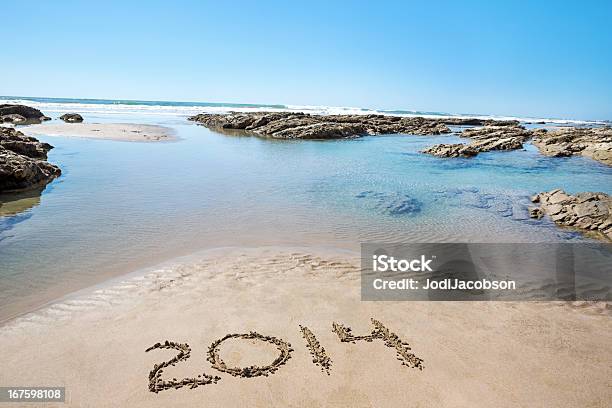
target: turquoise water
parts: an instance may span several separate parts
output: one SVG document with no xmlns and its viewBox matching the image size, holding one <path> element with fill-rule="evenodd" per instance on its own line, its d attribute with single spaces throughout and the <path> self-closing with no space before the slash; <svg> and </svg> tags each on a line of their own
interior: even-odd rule
<svg viewBox="0 0 612 408">
<path fill-rule="evenodd" d="M 281 245 L 342 247 L 356 249 L 362 241 L 408 242 L 413 241 L 524 242 L 583 240 L 579 234 L 559 229 L 547 221 L 532 221 L 525 215 L 530 194 L 560 187 L 570 192 L 597 191 L 612 193 L 612 169 L 585 158 L 545 158 L 529 145 L 526 151 L 482 154 L 472 159 L 439 159 L 418 153 L 430 144 L 460 140 L 454 136 L 380 136 L 340 141 L 276 141 L 216 134 L 177 115 L 132 115 L 90 113 L 84 117 L 89 122 L 123 122 L 161 124 L 173 128 L 180 141 L 159 143 L 135 143 L 55 137 L 39 137 L 55 146 L 48 159 L 62 168 L 63 176 L 49 185 L 31 207 L 16 215 L 0 217 L 0 318 L 10 316 L 75 290 L 120 274 L 209 247 Z"/>
</svg>

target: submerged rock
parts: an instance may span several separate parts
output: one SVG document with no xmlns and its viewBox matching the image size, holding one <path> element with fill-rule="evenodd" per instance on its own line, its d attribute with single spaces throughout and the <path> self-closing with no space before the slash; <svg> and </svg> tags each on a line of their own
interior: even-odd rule
<svg viewBox="0 0 612 408">
<path fill-rule="evenodd" d="M 608 165 L 612 165 L 612 127 L 582 128 L 570 127 L 568 128 L 557 129 L 546 133 L 541 133 L 534 137 L 533 143 L 540 151 L 544 155 L 555 157 L 563 157 L 575 155 L 580 155 L 592 158 Z"/>
<path fill-rule="evenodd" d="M 560 225 L 575 228 L 585 232 L 597 232 L 599 236 L 605 236 L 607 239 L 612 240 L 612 197 L 604 193 L 590 192 L 578 193 L 575 195 L 568 194 L 562 190 L 558 189 L 548 192 L 542 192 L 532 198 L 532 202 L 539 203 L 539 207 L 531 207 L 530 212 L 531 218 L 540 218 L 545 214 L 549 216 L 554 222 Z"/>
<path fill-rule="evenodd" d="M 458 188 L 432 192 L 436 201 L 441 201 L 446 205 L 457 207 L 463 207 L 476 208 L 498 216 L 520 222 L 533 223 L 529 215 L 529 198 L 519 195 L 512 195 L 502 194 L 498 192 L 486 192 L 474 187 L 472 188 Z"/>
<path fill-rule="evenodd" d="M 59 118 L 65 122 L 72 123 L 78 123 L 83 122 L 83 118 L 80 114 L 76 113 L 67 113 L 61 116 Z"/>
<path fill-rule="evenodd" d="M 452 132 L 441 119 L 428 119 L 420 117 L 404 117 L 381 115 L 314 115 L 303 113 L 279 112 L 234 113 L 225 114 L 201 114 L 188 118 L 211 129 L 223 131 L 236 130 L 255 135 L 281 139 L 334 139 L 356 137 L 368 135 L 393 134 L 435 135 Z"/>
<path fill-rule="evenodd" d="M 38 109 L 23 105 L 9 104 L 0 104 L 0 116 L 5 122 L 4 118 L 11 115 L 18 115 L 26 119 L 24 123 L 39 123 L 45 120 L 50 120 L 50 118 L 46 116 Z"/>
<path fill-rule="evenodd" d="M 20 132 L 12 128 L 0 127 L 0 193 L 25 190 L 45 185 L 61 174 L 61 170 L 57 166 L 50 164 L 46 161 L 47 157 L 47 152 L 53 147 L 49 144 L 40 142 L 36 138 L 25 136 Z"/>
<path fill-rule="evenodd" d="M 423 206 L 422 202 L 404 193 L 389 193 L 369 191 L 365 191 L 356 195 L 356 198 L 365 199 L 370 202 L 375 209 L 379 212 L 393 216 L 406 215 L 414 215 L 421 212 Z"/>
</svg>

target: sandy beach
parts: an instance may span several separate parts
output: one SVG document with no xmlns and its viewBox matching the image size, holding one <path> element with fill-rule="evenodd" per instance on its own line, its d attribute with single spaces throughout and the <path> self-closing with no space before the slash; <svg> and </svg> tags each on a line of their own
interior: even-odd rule
<svg viewBox="0 0 612 408">
<path fill-rule="evenodd" d="M 561 303 L 465 302 L 360 302 L 358 259 L 351 253 L 303 249 L 265 248 L 214 250 L 130 276 L 76 294 L 46 308 L 17 319 L 0 328 L 0 384 L 66 386 L 67 403 L 60 406 L 93 407 L 291 406 L 382 407 L 412 406 L 425 407 L 605 407 L 612 397 L 609 344 L 612 340 L 612 325 L 606 305 L 569 306 Z M 280 345 L 287 343 L 287 357 L 267 376 L 241 377 L 212 368 L 208 353 L 212 343 L 229 334 L 247 334 L 252 331 L 277 339 Z M 229 338 L 217 345 L 217 356 L 229 367 L 266 366 L 282 354 L 279 345 L 257 339 Z M 332 328 L 333 322 L 353 329 L 354 336 L 369 335 L 374 327 L 371 318 L 377 321 L 402 341 L 410 344 L 402 356 L 393 344 L 375 336 L 372 341 L 342 342 Z M 150 375 L 153 367 L 178 355 L 180 350 L 164 348 L 165 341 L 175 342 L 188 351 L 177 364 L 151 376 L 155 381 L 181 383 L 183 378 L 194 378 L 202 384 L 195 388 L 190 385 L 150 392 Z M 217 377 L 214 383 L 203 385 L 206 376 Z M 308 329 L 310 341 L 305 340 L 300 325 Z M 422 359 L 422 370 L 412 363 Z M 146 350 L 160 342 L 161 349 Z"/>
<path fill-rule="evenodd" d="M 130 2 L 60 1 L 3 3 L 0 109 L 0 406 L 58 408 L 612 408 L 612 74 L 612 2 L 373 2 L 356 5 L 339 2 Z"/>
<path fill-rule="evenodd" d="M 34 136 L 44 135 L 49 136 L 74 137 L 94 139 L 99 139 L 134 142 L 148 142 L 171 141 L 176 139 L 171 129 L 163 126 L 139 124 L 127 123 L 44 123 L 40 124 L 32 125 L 19 129 L 27 135 Z"/>
</svg>

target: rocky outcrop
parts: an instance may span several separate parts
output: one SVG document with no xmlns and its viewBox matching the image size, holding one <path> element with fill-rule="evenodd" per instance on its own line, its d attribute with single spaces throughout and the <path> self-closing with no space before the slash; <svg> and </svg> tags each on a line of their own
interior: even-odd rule
<svg viewBox="0 0 612 408">
<path fill-rule="evenodd" d="M 527 129 L 514 120 L 500 121 L 489 119 L 465 118 L 445 118 L 437 119 L 418 117 L 405 117 L 382 115 L 314 115 L 297 112 L 258 112 L 242 113 L 232 112 L 228 114 L 199 114 L 188 119 L 212 129 L 225 133 L 247 134 L 280 139 L 335 139 L 350 138 L 368 135 L 393 134 L 436 135 L 452 133 L 448 126 L 479 126 L 463 130 L 460 136 L 471 140 L 466 144 L 437 144 L 426 149 L 422 152 L 440 157 L 472 157 L 481 152 L 517 150 L 522 149 L 525 142 L 531 139 L 543 154 L 553 156 L 568 156 L 579 154 L 612 165 L 612 127 L 588 128 L 567 128 L 551 131 L 544 129 Z"/>
<path fill-rule="evenodd" d="M 460 144 L 439 144 L 429 147 L 421 152 L 439 157 L 469 157 L 476 156 L 479 152 L 477 149 L 469 145 L 458 143 Z"/>
<path fill-rule="evenodd" d="M 201 114 L 188 118 L 211 129 L 224 132 L 231 131 L 237 131 L 247 134 L 280 139 L 335 139 L 356 137 L 368 135 L 393 134 L 435 135 L 452 132 L 440 119 L 428 119 L 420 117 L 403 117 L 380 115 L 313 115 L 302 113 L 280 112 L 234 113 L 226 114 Z"/>
<path fill-rule="evenodd" d="M 490 144 L 491 142 L 515 140 L 521 143 L 526 141 L 532 137 L 534 131 L 528 130 L 522 126 L 514 125 L 516 126 L 488 126 L 466 129 L 461 133 L 461 137 L 468 138 L 476 142 L 486 142 Z M 511 142 L 506 144 L 511 145 L 515 143 Z"/>
<path fill-rule="evenodd" d="M 80 114 L 76 113 L 67 113 L 61 116 L 59 118 L 65 122 L 72 123 L 79 123 L 83 122 L 83 118 Z"/>
<path fill-rule="evenodd" d="M 565 157 L 575 155 L 580 155 L 594 159 L 608 165 L 612 165 L 612 127 L 569 127 L 548 131 L 544 129 L 526 129 L 522 126 L 509 124 L 502 126 L 497 125 L 465 129 L 460 136 L 471 139 L 468 145 L 435 145 L 422 152 L 441 157 L 472 157 L 472 149 L 481 152 L 496 150 L 514 150 L 523 148 L 523 143 L 531 139 L 533 144 L 537 147 L 542 154 L 554 157 Z M 471 146 L 471 150 L 461 146 Z M 466 154 L 462 154 L 465 150 Z"/>
<path fill-rule="evenodd" d="M 479 152 L 484 152 L 496 150 L 515 150 L 523 148 L 523 143 L 530 139 L 536 133 L 545 132 L 547 131 L 542 129 L 536 130 L 528 130 L 521 126 L 485 126 L 480 128 L 470 128 L 465 130 L 461 133 L 461 137 L 469 138 L 471 146 Z"/>
<path fill-rule="evenodd" d="M 53 147 L 47 143 L 40 142 L 36 138 L 27 136 L 13 128 L 0 127 L 0 146 L 7 150 L 13 151 L 14 153 L 36 159 L 46 160 L 48 151 L 52 149 Z"/>
<path fill-rule="evenodd" d="M 8 115 L 0 116 L 0 123 L 26 124 L 27 120 L 27 119 L 21 115 L 17 114 L 10 114 Z"/>
<path fill-rule="evenodd" d="M 25 119 L 25 123 L 39 123 L 45 120 L 50 120 L 50 118 L 46 116 L 38 109 L 23 105 L 7 104 L 0 104 L 0 117 L 3 121 L 16 123 L 12 120 L 7 120 L 7 116 L 10 119 L 11 115 L 19 115 Z"/>
<path fill-rule="evenodd" d="M 534 136 L 533 143 L 540 151 L 544 155 L 556 157 L 563 157 L 575 155 L 580 155 L 592 158 L 608 165 L 612 165 L 612 127 L 601 127 L 589 128 L 569 127 L 554 130 L 547 133 L 542 133 Z"/>
<path fill-rule="evenodd" d="M 516 120 L 499 120 L 489 119 L 467 118 L 447 118 L 442 120 L 444 124 L 448 125 L 463 126 L 517 126 L 521 123 Z"/>
<path fill-rule="evenodd" d="M 501 126 L 497 125 L 466 129 L 461 133 L 461 137 L 472 139 L 469 144 L 443 144 L 435 145 L 424 150 L 423 153 L 431 154 L 440 157 L 472 157 L 481 152 L 486 152 L 496 150 L 515 150 L 523 148 L 523 143 L 529 139 L 535 134 L 547 132 L 543 129 L 533 130 L 527 130 L 522 126 L 518 126 L 512 123 Z"/>
<path fill-rule="evenodd" d="M 46 143 L 42 143 L 32 137 L 27 137 L 20 132 L 12 128 L 0 127 L 0 193 L 26 190 L 45 185 L 61 174 L 61 170 L 57 166 L 50 164 L 46 161 L 48 151 L 53 147 Z"/>
<path fill-rule="evenodd" d="M 529 210 L 531 218 L 541 218 L 546 214 L 556 223 L 563 226 L 575 228 L 585 232 L 595 233 L 599 236 L 612 240 L 612 197 L 604 193 L 590 192 L 577 193 L 576 195 L 572 195 L 568 194 L 562 190 L 558 189 L 548 192 L 539 193 L 532 198 L 532 202 L 539 203 L 539 207 L 531 207 Z"/>
<path fill-rule="evenodd" d="M 469 146 L 473 148 L 480 152 L 486 152 L 490 151 L 499 150 L 505 151 L 523 149 L 523 141 L 518 138 L 501 138 L 497 139 L 493 138 L 486 140 L 482 140 L 472 141 Z"/>
</svg>

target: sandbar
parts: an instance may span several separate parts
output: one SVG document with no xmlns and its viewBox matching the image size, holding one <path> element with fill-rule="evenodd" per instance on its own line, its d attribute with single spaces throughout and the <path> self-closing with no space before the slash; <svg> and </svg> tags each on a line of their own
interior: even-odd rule
<svg viewBox="0 0 612 408">
<path fill-rule="evenodd" d="M 44 135 L 49 136 L 74 137 L 94 139 L 99 139 L 134 142 L 151 142 L 170 141 L 177 140 L 172 129 L 163 126 L 127 123 L 43 123 L 25 127 L 18 129 L 27 135 L 34 136 Z"/>
</svg>

